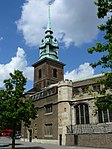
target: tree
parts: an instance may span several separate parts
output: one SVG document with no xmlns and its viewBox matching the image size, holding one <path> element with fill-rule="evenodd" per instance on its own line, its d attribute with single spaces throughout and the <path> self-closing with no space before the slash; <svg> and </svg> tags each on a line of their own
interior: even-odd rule
<svg viewBox="0 0 112 149">
<path fill-rule="evenodd" d="M 110 94 L 106 94 L 106 90 L 109 88 L 112 89 L 112 1 L 110 0 L 97 0 L 96 2 L 95 0 L 95 5 L 96 5 L 98 10 L 97 15 L 99 19 L 105 19 L 104 23 L 98 26 L 98 29 L 104 33 L 104 41 L 103 43 L 97 42 L 95 46 L 87 50 L 91 55 L 94 51 L 95 52 L 103 53 L 103 56 L 98 60 L 100 61 L 91 64 L 93 68 L 99 66 L 97 65 L 101 65 L 103 69 L 104 68 L 107 68 L 111 71 L 109 72 L 104 72 L 105 78 L 100 81 L 100 83 L 105 85 L 105 89 L 101 92 L 105 95 L 105 97 L 102 101 L 102 98 L 98 98 L 97 96 L 96 104 L 100 107 L 104 109 L 105 108 L 107 108 L 112 109 L 112 96 Z"/>
<path fill-rule="evenodd" d="M 17 126 L 23 121 L 27 127 L 30 123 L 30 119 L 35 119 L 36 117 L 37 109 L 32 103 L 29 99 L 25 99 L 24 96 L 24 92 L 25 88 L 24 87 L 26 84 L 27 79 L 23 76 L 22 72 L 18 70 L 16 70 L 15 69 L 14 74 L 10 73 L 10 78 L 6 80 L 4 80 L 5 88 L 0 90 L 0 125 L 6 128 L 12 129 L 12 149 L 15 149 L 15 135 Z"/>
</svg>

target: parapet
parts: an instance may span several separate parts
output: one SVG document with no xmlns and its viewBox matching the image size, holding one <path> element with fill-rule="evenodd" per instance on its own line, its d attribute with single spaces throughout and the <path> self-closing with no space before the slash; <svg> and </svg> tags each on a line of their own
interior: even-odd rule
<svg viewBox="0 0 112 149">
<path fill-rule="evenodd" d="M 64 87 L 65 86 L 72 87 L 72 80 L 64 79 L 66 80 L 58 82 L 58 87 Z"/>
</svg>

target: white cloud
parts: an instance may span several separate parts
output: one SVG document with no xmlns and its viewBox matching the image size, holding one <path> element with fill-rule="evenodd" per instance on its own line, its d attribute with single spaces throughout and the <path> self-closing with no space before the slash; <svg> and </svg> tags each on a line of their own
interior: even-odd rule
<svg viewBox="0 0 112 149">
<path fill-rule="evenodd" d="M 0 41 L 3 40 L 3 37 L 0 37 Z"/>
<path fill-rule="evenodd" d="M 64 80 L 65 79 L 74 80 L 72 81 L 76 80 L 81 79 L 95 75 L 94 74 L 94 70 L 90 65 L 89 63 L 83 63 L 85 64 L 81 64 L 77 69 L 75 69 L 70 72 L 66 72 L 64 76 Z"/>
<path fill-rule="evenodd" d="M 60 42 L 64 42 L 67 47 L 70 43 L 74 43 L 77 46 L 84 43 L 91 42 L 97 36 L 98 32 L 97 27 L 99 23 L 99 21 L 96 14 L 97 10 L 93 0 L 77 0 L 79 1 L 73 0 L 69 0 L 71 1 L 65 0 L 54 0 L 54 2 L 51 7 L 51 14 L 52 28 L 56 36 Z M 32 45 L 38 45 L 43 37 L 44 37 L 44 32 L 43 27 L 47 26 L 47 4 L 49 0 L 26 0 L 22 8 L 22 12 L 20 20 L 17 21 L 17 25 L 18 29 L 22 32 L 25 40 L 27 44 Z"/>
<path fill-rule="evenodd" d="M 4 78 L 5 79 L 9 78 L 9 73 L 12 72 L 13 74 L 14 70 L 18 70 L 16 69 L 23 71 L 23 73 L 28 80 L 33 80 L 33 68 L 31 67 L 29 67 L 28 68 L 27 63 L 24 50 L 22 48 L 18 47 L 17 52 L 15 57 L 12 57 L 11 61 L 9 63 L 5 64 L 0 64 L 0 77 L 1 75 L 0 80 L 0 86 L 4 86 L 3 85 Z"/>
</svg>

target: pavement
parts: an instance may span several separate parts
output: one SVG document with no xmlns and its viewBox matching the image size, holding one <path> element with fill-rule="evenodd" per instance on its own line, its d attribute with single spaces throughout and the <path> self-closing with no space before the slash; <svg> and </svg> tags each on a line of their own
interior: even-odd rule
<svg viewBox="0 0 112 149">
<path fill-rule="evenodd" d="M 50 144 L 42 144 L 34 142 L 25 142 L 18 139 L 14 142 L 16 142 L 16 149 L 104 149 L 104 148 L 99 148 L 85 147 L 71 146 L 62 146 Z M 11 149 L 11 142 L 12 142 L 11 138 L 7 137 L 0 137 L 0 149 Z M 108 149 L 106 147 L 105 149 Z"/>
</svg>

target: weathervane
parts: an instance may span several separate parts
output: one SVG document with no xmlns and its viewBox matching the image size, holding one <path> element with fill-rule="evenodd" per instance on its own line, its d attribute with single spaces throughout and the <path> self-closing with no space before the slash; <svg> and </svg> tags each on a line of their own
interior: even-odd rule
<svg viewBox="0 0 112 149">
<path fill-rule="evenodd" d="M 52 5 L 52 3 L 54 2 L 50 1 L 49 0 L 48 5 Z"/>
</svg>

